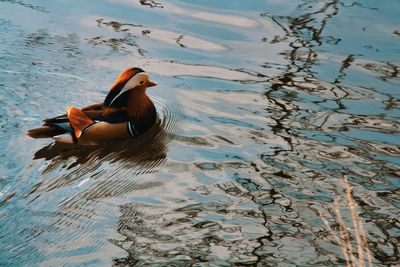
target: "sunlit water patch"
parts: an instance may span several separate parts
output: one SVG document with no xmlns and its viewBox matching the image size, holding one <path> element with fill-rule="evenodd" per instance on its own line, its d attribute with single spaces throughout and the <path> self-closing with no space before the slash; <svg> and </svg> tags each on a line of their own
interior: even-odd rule
<svg viewBox="0 0 400 267">
<path fill-rule="evenodd" d="M 393 266 L 399 264 L 399 219 L 400 198 L 399 97 L 400 75 L 398 22 L 399 6 L 396 1 L 231 1 L 227 3 L 211 1 L 123 1 L 39 1 L 0 1 L 3 12 L 0 21 L 0 146 L 0 265 L 80 265 L 123 266 L 146 265 L 256 265 L 263 266 L 292 265 L 309 266 L 356 265 Z M 26 130 L 39 126 L 42 119 L 65 113 L 66 106 L 82 107 L 102 101 L 119 73 L 132 66 L 142 67 L 158 85 L 147 90 L 157 109 L 159 120 L 150 131 L 137 139 L 94 146 L 65 145 L 48 140 L 33 140 L 25 136 Z"/>
</svg>

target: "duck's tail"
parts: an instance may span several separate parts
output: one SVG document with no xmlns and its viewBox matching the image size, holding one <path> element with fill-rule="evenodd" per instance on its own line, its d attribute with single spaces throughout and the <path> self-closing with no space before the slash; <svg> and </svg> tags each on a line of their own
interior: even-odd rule
<svg viewBox="0 0 400 267">
<path fill-rule="evenodd" d="M 57 136 L 66 133 L 68 133 L 73 132 L 68 119 L 67 114 L 65 114 L 60 116 L 48 119 L 43 120 L 44 123 L 42 127 L 29 130 L 27 133 L 27 135 L 33 138 L 47 138 Z"/>
<path fill-rule="evenodd" d="M 32 129 L 27 132 L 27 135 L 33 138 L 47 138 L 55 136 L 66 133 L 67 132 L 66 130 L 59 127 L 53 126 L 43 126 L 43 127 Z"/>
</svg>

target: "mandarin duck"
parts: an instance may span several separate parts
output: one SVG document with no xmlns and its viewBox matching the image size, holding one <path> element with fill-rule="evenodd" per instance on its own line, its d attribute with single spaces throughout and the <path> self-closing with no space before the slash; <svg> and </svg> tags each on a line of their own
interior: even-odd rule
<svg viewBox="0 0 400 267">
<path fill-rule="evenodd" d="M 157 115 L 155 107 L 152 101 L 146 94 L 146 88 L 154 86 L 158 84 L 150 81 L 147 74 L 141 68 L 129 68 L 120 74 L 116 81 L 110 90 L 103 103 L 91 105 L 81 109 L 73 107 L 68 107 L 66 114 L 52 118 L 43 120 L 43 125 L 39 128 L 29 130 L 26 135 L 36 138 L 46 138 L 50 137 L 60 142 L 68 143 L 91 144 L 98 144 L 113 140 L 139 136 L 151 128 L 157 119 Z"/>
</svg>

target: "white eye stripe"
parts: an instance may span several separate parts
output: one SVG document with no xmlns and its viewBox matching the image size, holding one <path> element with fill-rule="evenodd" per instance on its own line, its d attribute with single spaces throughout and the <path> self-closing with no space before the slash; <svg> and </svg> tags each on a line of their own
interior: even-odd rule
<svg viewBox="0 0 400 267">
<path fill-rule="evenodd" d="M 143 80 L 148 79 L 148 74 L 144 72 L 140 72 L 142 73 L 139 73 L 130 78 L 123 88 L 122 87 L 121 92 L 124 91 L 126 91 L 135 87 L 140 84 L 140 81 L 145 81 Z"/>
<path fill-rule="evenodd" d="M 125 92 L 139 85 L 144 83 L 144 80 L 148 79 L 148 74 L 144 72 L 140 72 L 130 78 L 126 83 L 119 93 L 114 98 L 111 102 L 109 106 L 111 106 L 114 101 L 121 95 Z"/>
</svg>

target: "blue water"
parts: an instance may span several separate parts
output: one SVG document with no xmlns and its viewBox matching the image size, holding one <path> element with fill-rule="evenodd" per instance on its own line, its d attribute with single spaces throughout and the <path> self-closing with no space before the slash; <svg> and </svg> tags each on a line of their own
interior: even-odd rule
<svg viewBox="0 0 400 267">
<path fill-rule="evenodd" d="M 233 265 L 276 266 L 341 266 L 352 265 L 394 266 L 399 264 L 400 206 L 399 192 L 400 164 L 399 130 L 400 44 L 399 4 L 397 0 L 377 1 L 258 1 L 160 1 L 152 0 L 54 1 L 2 0 L 0 6 L 0 266 L 144 266 L 229 266 Z M 67 106 L 81 107 L 102 101 L 120 72 L 134 66 L 143 68 L 158 85 L 147 90 L 160 115 L 160 124 L 138 139 L 97 146 L 82 147 L 62 145 L 51 140 L 28 138 L 27 130 L 38 127 L 43 119 L 64 113 Z M 352 192 L 346 195 L 346 180 Z M 340 234 L 344 228 L 348 239 Z M 360 245 L 357 237 L 367 242 Z M 356 205 L 352 214 L 351 201 Z M 339 244 L 347 245 L 347 252 Z"/>
</svg>

